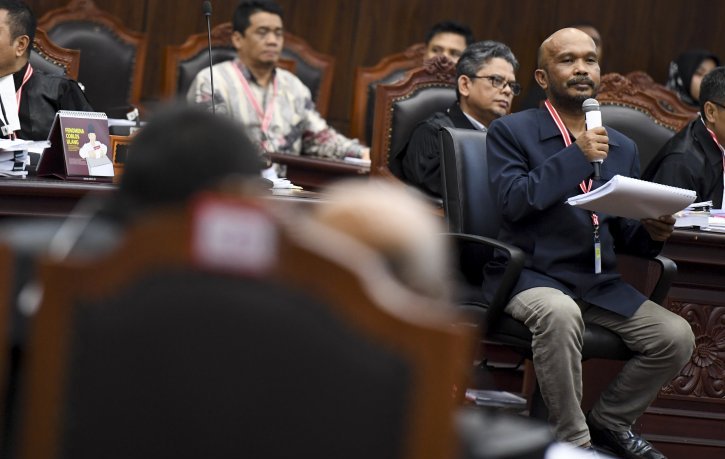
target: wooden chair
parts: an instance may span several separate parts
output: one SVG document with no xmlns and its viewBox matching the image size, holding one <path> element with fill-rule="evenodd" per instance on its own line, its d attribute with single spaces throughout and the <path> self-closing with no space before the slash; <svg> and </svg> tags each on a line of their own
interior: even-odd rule
<svg viewBox="0 0 725 459">
<path fill-rule="evenodd" d="M 342 234 L 303 218 L 287 222 L 262 209 L 259 202 L 204 195 L 188 209 L 158 212 L 129 230 L 124 244 L 109 257 L 87 262 L 43 261 L 40 272 L 45 294 L 33 324 L 27 359 L 24 407 L 19 442 L 19 458 L 164 457 L 344 457 L 353 459 L 374 457 L 429 458 L 454 457 L 455 451 L 453 387 L 465 387 L 465 370 L 471 344 L 465 332 L 450 326 L 449 310 L 404 288 L 389 274 L 378 255 Z"/>
<path fill-rule="evenodd" d="M 80 51 L 75 49 L 69 49 L 59 46 L 52 41 L 44 30 L 40 28 L 36 28 L 35 36 L 30 57 L 30 62 L 33 67 L 46 73 L 63 75 L 77 81 L 80 62 Z"/>
<path fill-rule="evenodd" d="M 600 103 L 604 124 L 619 130 L 634 140 L 639 149 L 641 169 L 643 171 L 665 142 L 696 116 L 696 112 L 682 103 L 674 92 L 655 82 L 645 72 L 633 72 L 625 76 L 613 72 L 603 76 L 597 98 Z"/>
<path fill-rule="evenodd" d="M 357 67 L 353 90 L 353 104 L 352 108 L 350 134 L 352 138 L 356 138 L 370 145 L 372 140 L 373 122 L 376 89 L 379 84 L 393 83 L 403 78 L 405 72 L 422 64 L 426 48 L 424 43 L 418 43 L 408 47 L 405 51 L 387 56 L 371 67 Z"/>
<path fill-rule="evenodd" d="M 455 68 L 453 63 L 444 58 L 435 58 L 428 61 L 422 66 L 408 72 L 403 80 L 392 84 L 381 84 L 376 89 L 375 120 L 371 150 L 371 175 L 379 175 L 391 177 L 399 177 L 401 168 L 398 156 L 405 148 L 417 124 L 436 112 L 446 110 L 456 99 L 455 91 L 456 85 Z"/>
<path fill-rule="evenodd" d="M 318 112 L 324 117 L 327 117 L 331 95 L 334 72 L 334 57 L 316 51 L 303 39 L 285 31 L 285 42 L 281 57 L 296 63 L 294 72 L 310 90 Z"/>
<path fill-rule="evenodd" d="M 82 53 L 78 79 L 84 86 L 86 94 L 95 110 L 105 112 L 113 117 L 125 117 L 125 113 L 133 106 L 138 106 L 140 102 L 147 45 L 147 35 L 126 28 L 119 19 L 98 8 L 92 0 L 71 0 L 66 6 L 49 11 L 39 19 L 38 26 L 44 29 L 52 40 L 61 46 L 74 49 L 79 49 Z"/>
<path fill-rule="evenodd" d="M 285 45 L 279 62 L 279 66 L 297 75 L 310 90 L 319 113 L 324 117 L 329 106 L 334 58 L 315 52 L 302 40 L 285 31 Z M 162 90 L 162 95 L 167 98 L 184 97 L 197 73 L 209 65 L 208 48 L 208 35 L 204 33 L 190 35 L 182 45 L 165 47 Z M 237 54 L 231 40 L 233 29 L 230 21 L 216 26 L 212 29 L 212 60 L 214 64 L 235 58 Z"/>
</svg>

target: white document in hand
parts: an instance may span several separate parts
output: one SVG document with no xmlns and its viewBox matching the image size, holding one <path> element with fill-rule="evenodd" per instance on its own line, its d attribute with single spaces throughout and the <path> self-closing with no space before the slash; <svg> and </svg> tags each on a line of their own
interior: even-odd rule
<svg viewBox="0 0 725 459">
<path fill-rule="evenodd" d="M 696 199 L 696 191 L 694 191 L 645 181 L 619 175 L 617 175 L 600 187 L 590 192 L 571 197 L 566 201 L 572 206 L 616 216 L 635 219 L 656 218 L 662 215 L 671 215 L 687 207 Z"/>
</svg>

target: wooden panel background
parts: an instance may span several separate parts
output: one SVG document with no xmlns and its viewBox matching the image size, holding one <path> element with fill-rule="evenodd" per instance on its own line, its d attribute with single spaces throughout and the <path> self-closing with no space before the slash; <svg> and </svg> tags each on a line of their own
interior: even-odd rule
<svg viewBox="0 0 725 459">
<path fill-rule="evenodd" d="M 725 2 L 714 0 L 609 0 L 605 2 L 581 2 L 573 0 L 465 0 L 432 2 L 428 0 L 278 0 L 285 9 L 285 25 L 291 32 L 305 38 L 316 50 L 336 56 L 335 80 L 329 118 L 333 125 L 346 132 L 352 100 L 352 86 L 355 66 L 372 65 L 385 55 L 402 50 L 412 43 L 421 41 L 428 27 L 439 20 L 453 19 L 468 23 L 478 39 L 494 39 L 508 43 L 522 64 L 517 78 L 525 85 L 531 84 L 538 44 L 551 32 L 563 26 L 589 22 L 601 31 L 604 42 L 603 70 L 624 73 L 635 70 L 644 70 L 660 82 L 665 79 L 669 60 L 681 51 L 694 47 L 707 48 L 725 58 L 725 29 L 719 24 L 725 15 Z M 205 30 L 200 1 L 178 0 L 96 0 L 97 5 L 122 19 L 128 27 L 147 33 L 150 38 L 143 92 L 145 99 L 158 99 L 161 81 L 163 46 L 182 43 L 187 35 Z M 213 25 L 229 20 L 237 1 L 213 1 Z M 50 9 L 64 5 L 66 0 L 27 0 L 39 17 Z"/>
</svg>

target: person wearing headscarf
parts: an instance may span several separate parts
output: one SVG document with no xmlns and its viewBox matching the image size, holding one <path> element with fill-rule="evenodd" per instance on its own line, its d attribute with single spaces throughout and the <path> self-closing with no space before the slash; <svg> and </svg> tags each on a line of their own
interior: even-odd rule
<svg viewBox="0 0 725 459">
<path fill-rule="evenodd" d="M 669 74 L 666 86 L 677 93 L 678 97 L 685 103 L 696 108 L 699 104 L 700 85 L 703 77 L 713 69 L 720 65 L 720 59 L 713 53 L 706 50 L 695 49 L 686 51 L 681 54 L 669 64 Z"/>
</svg>

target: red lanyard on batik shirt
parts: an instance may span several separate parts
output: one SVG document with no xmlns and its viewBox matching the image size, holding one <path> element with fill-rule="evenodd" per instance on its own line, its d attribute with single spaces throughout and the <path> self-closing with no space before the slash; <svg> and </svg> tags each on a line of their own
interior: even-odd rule
<svg viewBox="0 0 725 459">
<path fill-rule="evenodd" d="M 725 183 L 725 149 L 722 144 L 718 140 L 716 134 L 709 128 L 705 125 L 704 121 L 701 116 L 701 120 L 706 129 L 721 152 L 722 156 L 723 172 L 723 179 Z M 723 205 L 725 205 L 725 188 L 723 191 Z"/>
<path fill-rule="evenodd" d="M 276 75 L 273 80 L 272 96 L 268 97 L 265 109 L 263 110 L 260 103 L 257 100 L 245 76 L 239 67 L 239 61 L 234 63 L 234 68 L 237 73 L 247 98 L 252 105 L 256 113 L 260 123 L 261 138 L 260 140 L 262 148 L 266 153 L 274 152 L 273 146 L 270 141 L 270 137 L 268 133 L 273 116 L 274 108 L 278 89 Z"/>
<path fill-rule="evenodd" d="M 24 86 L 31 77 L 34 71 L 30 63 L 28 63 L 27 67 L 20 86 L 16 91 L 16 104 L 19 114 L 20 108 L 20 104 L 22 96 L 22 91 Z M 10 139 L 15 140 L 16 136 L 14 132 L 10 132 L 6 135 L 8 135 Z M 9 122 L 8 117 L 3 108 L 3 115 L 5 119 L 5 122 Z"/>
<path fill-rule="evenodd" d="M 593 228 L 594 250 L 594 270 L 595 274 L 601 273 L 601 247 L 599 231 L 600 226 L 598 217 L 595 212 L 591 212 L 591 217 Z M 560 132 L 566 147 L 570 146 L 572 142 L 569 132 L 555 109 L 549 100 L 545 100 L 545 105 L 548 111 Z M 591 178 L 588 181 L 584 180 L 579 184 L 579 186 L 583 193 L 588 193 L 592 188 L 593 182 Z"/>
</svg>

